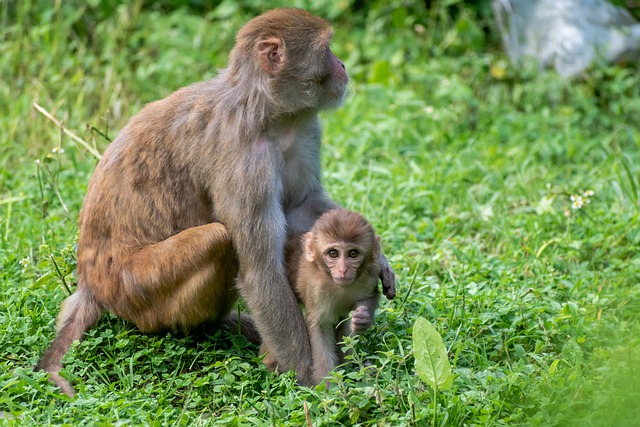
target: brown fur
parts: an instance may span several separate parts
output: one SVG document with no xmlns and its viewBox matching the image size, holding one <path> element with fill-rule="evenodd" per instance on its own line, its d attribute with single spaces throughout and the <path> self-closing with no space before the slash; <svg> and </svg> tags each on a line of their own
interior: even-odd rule
<svg viewBox="0 0 640 427">
<path fill-rule="evenodd" d="M 288 233 L 305 233 L 322 213 L 337 206 L 327 196 L 320 182 L 320 128 L 318 111 L 338 106 L 343 99 L 348 78 L 343 65 L 328 48 L 332 30 L 326 21 L 299 9 L 275 9 L 251 20 L 239 31 L 228 67 L 212 80 L 195 83 L 144 107 L 123 129 L 104 154 L 91 180 L 80 215 L 80 235 L 78 245 L 78 289 L 61 308 L 59 333 L 38 364 L 69 395 L 74 394 L 70 384 L 58 375 L 62 357 L 74 340 L 79 340 L 106 309 L 136 324 L 142 331 L 187 330 L 201 323 L 226 323 L 238 328 L 254 342 L 265 340 L 282 369 L 295 369 L 301 384 L 314 384 L 309 339 L 296 299 L 287 282 L 283 251 Z M 253 318 L 229 313 L 240 294 L 245 300 Z M 393 284 L 393 272 L 388 268 L 386 283 Z"/>
<path fill-rule="evenodd" d="M 80 236 L 78 246 L 78 289 L 62 307 L 59 334 L 38 364 L 68 395 L 73 393 L 71 386 L 58 375 L 63 354 L 107 309 L 134 323 L 142 330 L 186 329 L 205 321 L 223 322 L 240 293 L 245 299 L 262 339 L 272 344 L 281 366 L 296 369 L 300 383 L 310 384 L 311 355 L 304 321 L 286 279 L 283 252 L 287 229 L 305 231 L 319 214 L 335 206 L 326 195 L 320 183 L 320 130 L 317 111 L 341 104 L 348 78 L 343 66 L 328 49 L 329 25 L 323 20 L 298 9 L 276 9 L 250 21 L 240 31 L 227 69 L 214 79 L 182 88 L 165 99 L 147 105 L 122 131 L 106 151 L 91 180 L 80 216 Z"/>
<path fill-rule="evenodd" d="M 338 350 L 336 344 L 342 337 L 362 332 L 371 326 L 379 297 L 377 285 L 381 269 L 379 241 L 372 227 L 361 214 L 340 209 L 335 209 L 324 214 L 317 221 L 311 231 L 302 236 L 291 238 L 287 246 L 287 258 L 290 284 L 305 308 L 306 314 L 306 322 L 309 333 L 314 367 L 313 372 L 314 382 L 320 382 L 337 364 L 341 358 L 341 354 Z M 344 258 L 344 265 L 327 258 L 327 251 L 337 249 L 347 252 L 354 249 L 362 255 L 356 259 Z M 262 360 L 270 369 L 275 370 L 278 364 L 270 353 Z M 263 343 L 260 353 L 269 353 L 270 349 L 267 343 Z M 352 275 L 343 282 L 344 272 Z M 351 320 L 344 321 L 351 311 Z"/>
</svg>

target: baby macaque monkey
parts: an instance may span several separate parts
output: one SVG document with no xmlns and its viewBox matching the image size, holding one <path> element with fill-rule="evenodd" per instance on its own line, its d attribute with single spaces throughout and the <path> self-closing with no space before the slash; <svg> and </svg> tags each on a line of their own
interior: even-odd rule
<svg viewBox="0 0 640 427">
<path fill-rule="evenodd" d="M 288 242 L 285 253 L 288 266 L 290 284 L 306 312 L 306 323 L 309 334 L 312 354 L 314 383 L 319 383 L 343 358 L 336 345 L 345 336 L 362 333 L 372 325 L 379 298 L 377 282 L 381 268 L 379 239 L 368 221 L 358 213 L 341 209 L 334 209 L 323 214 L 315 223 L 310 232 L 292 237 Z M 275 359 L 268 353 L 262 361 L 273 371 L 277 368 Z M 263 343 L 260 350 L 261 354 L 269 352 L 269 347 Z M 347 318 L 351 311 L 351 319 Z"/>
</svg>

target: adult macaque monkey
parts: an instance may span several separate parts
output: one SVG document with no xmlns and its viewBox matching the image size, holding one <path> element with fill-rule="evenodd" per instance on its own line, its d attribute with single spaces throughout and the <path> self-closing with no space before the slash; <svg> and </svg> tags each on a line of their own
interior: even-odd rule
<svg viewBox="0 0 640 427">
<path fill-rule="evenodd" d="M 377 284 L 381 269 L 379 240 L 369 222 L 360 214 L 342 209 L 337 209 L 326 212 L 318 219 L 311 231 L 300 238 L 292 238 L 286 248 L 289 281 L 295 293 L 305 308 L 313 361 L 313 382 L 318 383 L 343 359 L 335 344 L 345 336 L 362 333 L 372 325 L 375 311 L 378 305 L 379 294 Z M 269 352 L 262 361 L 274 371 L 278 364 Z M 272 351 L 265 340 L 260 349 L 261 354 Z M 352 317 L 345 321 L 350 311 Z"/>
<path fill-rule="evenodd" d="M 184 330 L 204 322 L 233 322 L 229 314 L 239 294 L 244 298 L 254 320 L 243 317 L 242 330 L 250 336 L 254 325 L 282 369 L 295 369 L 300 384 L 314 384 L 308 334 L 295 297 L 288 284 L 283 254 L 287 233 L 306 233 L 322 213 L 337 206 L 327 196 L 320 182 L 320 128 L 317 112 L 342 104 L 348 79 L 344 66 L 328 48 L 333 32 L 326 21 L 299 9 L 275 9 L 251 20 L 238 32 L 228 66 L 216 78 L 182 88 L 166 98 L 149 104 L 136 115 L 106 150 L 92 177 L 80 215 L 77 267 L 78 290 L 64 302 L 59 319 L 57 336 L 38 364 L 68 396 L 74 393 L 69 383 L 59 375 L 63 357 L 74 340 L 80 340 L 106 309 L 134 323 L 141 331 Z M 394 274 L 384 259 L 383 282 L 391 298 L 395 293 Z"/>
</svg>

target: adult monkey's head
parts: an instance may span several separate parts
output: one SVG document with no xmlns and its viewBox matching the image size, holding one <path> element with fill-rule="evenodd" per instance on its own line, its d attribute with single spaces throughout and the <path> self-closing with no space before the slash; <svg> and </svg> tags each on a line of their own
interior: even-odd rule
<svg viewBox="0 0 640 427">
<path fill-rule="evenodd" d="M 344 99 L 348 77 L 344 64 L 331 51 L 330 44 L 333 33 L 329 22 L 300 9 L 282 8 L 272 10 L 249 21 L 237 34 L 236 45 L 231 54 L 229 69 L 232 76 L 237 76 L 240 83 L 250 76 L 254 86 L 262 90 L 271 100 L 275 109 L 283 113 L 294 113 L 299 111 L 330 108 L 339 106 Z"/>
</svg>

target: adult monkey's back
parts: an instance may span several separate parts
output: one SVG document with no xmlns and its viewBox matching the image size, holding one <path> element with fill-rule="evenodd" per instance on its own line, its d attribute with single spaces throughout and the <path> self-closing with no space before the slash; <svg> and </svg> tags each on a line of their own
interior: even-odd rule
<svg viewBox="0 0 640 427">
<path fill-rule="evenodd" d="M 70 384 L 58 375 L 64 353 L 108 310 L 136 324 L 142 331 L 185 330 L 204 322 L 225 322 L 239 293 L 245 299 L 261 337 L 268 343 L 281 369 L 296 369 L 299 383 L 312 384 L 311 355 L 308 336 L 295 296 L 287 282 L 283 254 L 287 233 L 305 233 L 322 213 L 337 206 L 327 196 L 320 182 L 320 128 L 317 112 L 342 104 L 348 79 L 344 66 L 328 48 L 332 33 L 329 23 L 300 9 L 276 9 L 253 19 L 239 31 L 229 64 L 216 78 L 181 89 L 164 99 L 147 105 L 121 132 L 105 153 L 92 176 L 81 212 L 77 270 L 78 288 L 63 304 L 58 323 L 58 335 L 37 365 L 68 395 L 74 395 Z M 387 296 L 394 295 L 394 276 L 385 259 L 382 277 Z"/>
</svg>

